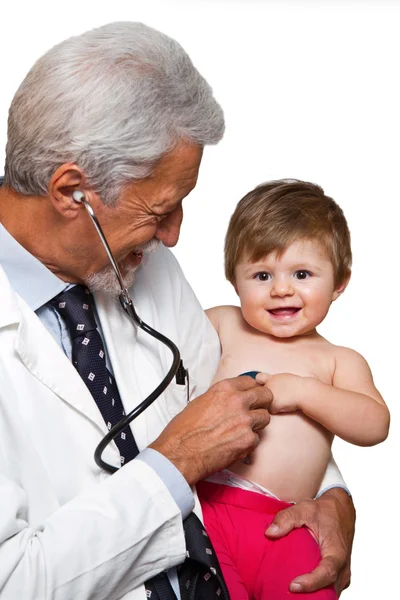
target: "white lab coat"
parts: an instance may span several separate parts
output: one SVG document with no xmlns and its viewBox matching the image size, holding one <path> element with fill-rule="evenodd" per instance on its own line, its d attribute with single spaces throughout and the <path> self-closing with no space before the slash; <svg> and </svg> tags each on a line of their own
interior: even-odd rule
<svg viewBox="0 0 400 600">
<path fill-rule="evenodd" d="M 181 513 L 163 482 L 145 462 L 136 459 L 112 476 L 99 469 L 93 459 L 94 449 L 107 432 L 106 425 L 86 386 L 68 359 L 36 315 L 13 290 L 0 266 L 0 600 L 142 600 L 146 597 L 142 581 L 183 561 L 185 552 Z M 219 341 L 172 254 L 163 247 L 146 258 L 138 272 L 132 295 L 139 317 L 175 341 L 180 348 L 185 367 L 189 368 L 191 398 L 206 390 L 215 372 L 219 357 Z M 111 362 L 126 412 L 130 411 L 160 382 L 171 363 L 171 353 L 167 348 L 133 326 L 117 301 L 97 294 L 96 303 Z M 134 422 L 132 427 L 139 449 L 145 448 L 186 404 L 186 389 L 174 381 L 163 396 Z M 113 442 L 102 455 L 106 462 L 118 466 L 120 456 Z"/>
</svg>

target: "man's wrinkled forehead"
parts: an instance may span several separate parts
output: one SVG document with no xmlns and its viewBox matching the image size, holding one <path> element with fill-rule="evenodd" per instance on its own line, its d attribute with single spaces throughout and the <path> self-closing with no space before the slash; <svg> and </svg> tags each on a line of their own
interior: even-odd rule
<svg viewBox="0 0 400 600">
<path fill-rule="evenodd" d="M 175 148 L 161 159 L 149 177 L 156 184 L 162 186 L 164 195 L 163 199 L 157 200 L 153 206 L 163 205 L 163 209 L 169 202 L 172 210 L 174 201 L 187 195 L 195 186 L 197 182 L 198 174 L 203 151 L 203 147 L 192 143 L 182 142 Z"/>
</svg>

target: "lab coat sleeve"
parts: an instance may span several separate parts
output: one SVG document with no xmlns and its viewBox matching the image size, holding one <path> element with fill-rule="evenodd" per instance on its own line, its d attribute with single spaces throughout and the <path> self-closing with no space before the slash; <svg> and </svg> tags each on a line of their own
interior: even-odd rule
<svg viewBox="0 0 400 600">
<path fill-rule="evenodd" d="M 320 497 L 324 493 L 330 489 L 337 487 L 344 489 L 348 495 L 351 495 L 349 490 L 346 485 L 344 481 L 340 471 L 331 453 L 330 463 L 329 462 L 322 482 L 316 497 Z"/>
<path fill-rule="evenodd" d="M 181 512 L 162 481 L 144 461 L 134 460 L 118 472 L 62 506 L 35 530 L 28 526 L 28 501 L 25 491 L 16 483 L 0 474 L 0 600 L 117 600 L 159 572 L 184 561 L 185 549 Z"/>
</svg>

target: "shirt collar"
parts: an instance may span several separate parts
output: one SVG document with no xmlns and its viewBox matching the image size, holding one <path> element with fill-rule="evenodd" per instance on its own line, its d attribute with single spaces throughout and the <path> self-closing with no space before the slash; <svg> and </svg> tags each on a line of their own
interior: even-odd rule
<svg viewBox="0 0 400 600">
<path fill-rule="evenodd" d="M 55 275 L 37 259 L 20 245 L 0 223 L 0 264 L 3 268 L 13 288 L 23 299 L 28 304 L 31 309 L 35 311 L 65 289 L 69 284 L 63 281 Z M 0 186 L 2 183 L 2 179 L 0 176 Z"/>
<path fill-rule="evenodd" d="M 0 263 L 4 270 L 13 288 L 25 301 L 31 309 L 35 311 L 65 289 L 69 284 L 63 281 L 55 275 L 37 259 L 21 246 L 8 232 L 0 223 Z"/>
</svg>

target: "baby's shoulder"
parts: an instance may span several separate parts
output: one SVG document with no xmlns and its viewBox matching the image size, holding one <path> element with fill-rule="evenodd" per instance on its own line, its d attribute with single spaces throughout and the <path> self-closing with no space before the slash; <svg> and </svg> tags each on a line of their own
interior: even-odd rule
<svg viewBox="0 0 400 600">
<path fill-rule="evenodd" d="M 362 371 L 369 370 L 368 364 L 365 358 L 360 353 L 353 349 L 348 347 L 336 345 L 329 342 L 328 341 L 324 348 L 333 360 L 333 372 L 336 373 L 354 370 Z"/>
<path fill-rule="evenodd" d="M 227 324 L 231 325 L 238 324 L 242 321 L 242 315 L 241 310 L 239 307 L 231 305 L 223 305 L 210 308 L 205 311 L 214 328 L 218 331 Z"/>
<path fill-rule="evenodd" d="M 335 358 L 337 364 L 362 364 L 366 363 L 365 358 L 357 351 L 351 348 L 343 346 L 332 345 L 333 347 L 332 353 L 333 351 Z"/>
</svg>

